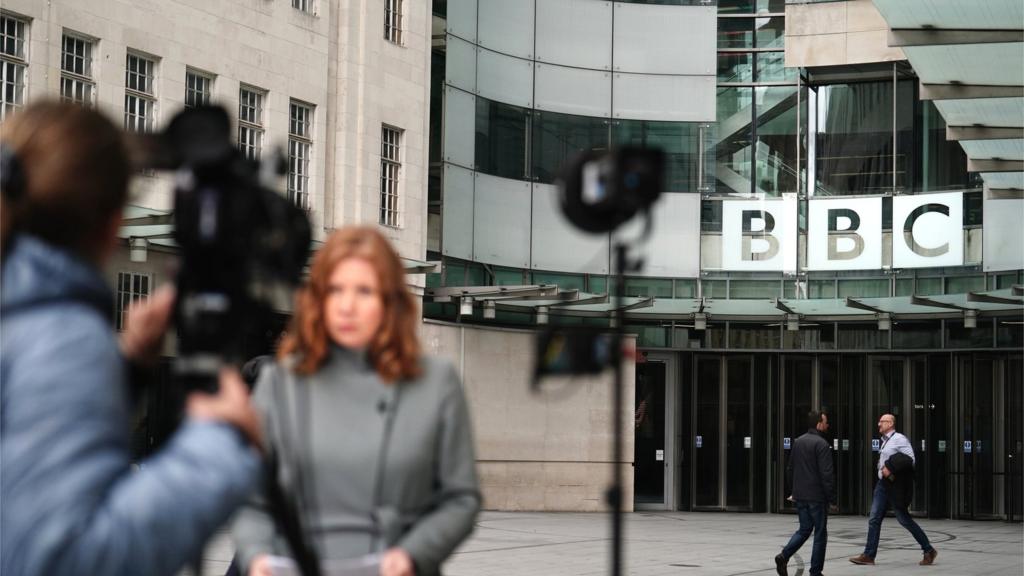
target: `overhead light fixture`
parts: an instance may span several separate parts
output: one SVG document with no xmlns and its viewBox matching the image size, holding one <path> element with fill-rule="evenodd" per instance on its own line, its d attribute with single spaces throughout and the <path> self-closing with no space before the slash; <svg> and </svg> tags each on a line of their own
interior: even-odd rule
<svg viewBox="0 0 1024 576">
<path fill-rule="evenodd" d="M 136 237 L 131 237 L 129 240 L 129 257 L 131 262 L 142 263 L 147 262 L 148 241 L 146 238 Z"/>
<path fill-rule="evenodd" d="M 494 300 L 486 300 L 483 304 L 483 318 L 485 319 L 492 320 L 496 318 L 496 306 Z"/>
<path fill-rule="evenodd" d="M 890 330 L 892 322 L 890 313 L 878 313 L 876 316 L 878 324 L 878 330 L 885 331 Z"/>
<path fill-rule="evenodd" d="M 705 330 L 707 326 L 707 315 L 703 313 L 695 313 L 694 316 L 694 326 L 693 326 L 695 330 Z"/>
<path fill-rule="evenodd" d="M 977 328 L 977 310 L 973 309 L 965 309 L 964 312 L 964 320 L 963 320 L 965 328 Z"/>
<path fill-rule="evenodd" d="M 549 308 L 546 306 L 539 306 L 536 310 L 536 321 L 538 325 L 545 325 L 548 323 L 549 315 Z"/>
<path fill-rule="evenodd" d="M 796 314 L 786 314 L 786 329 L 789 331 L 799 331 L 799 316 Z"/>
<path fill-rule="evenodd" d="M 609 327 L 612 328 L 618 328 L 618 320 L 617 316 L 613 315 L 610 318 Z"/>
<path fill-rule="evenodd" d="M 473 313 L 473 299 L 470 297 L 464 297 L 460 297 L 459 314 L 463 316 L 471 316 Z"/>
</svg>

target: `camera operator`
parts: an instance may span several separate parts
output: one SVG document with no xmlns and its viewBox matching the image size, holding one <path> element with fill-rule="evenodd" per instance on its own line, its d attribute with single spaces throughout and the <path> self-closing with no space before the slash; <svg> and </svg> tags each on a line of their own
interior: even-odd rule
<svg viewBox="0 0 1024 576">
<path fill-rule="evenodd" d="M 0 331 L 0 525 L 0 573 L 23 576 L 75 574 L 171 575 L 199 555 L 203 543 L 256 486 L 259 476 L 259 422 L 237 370 L 222 370 L 217 395 L 193 393 L 186 400 L 186 419 L 163 448 L 134 473 L 129 468 L 129 398 L 125 361 L 156 355 L 175 299 L 171 289 L 160 291 L 134 315 L 119 345 L 111 324 L 113 298 L 100 271 L 115 249 L 130 172 L 122 133 L 99 112 L 70 104 L 38 103 L 6 119 L 0 135 L 0 192 L 2 196 Z"/>
</svg>

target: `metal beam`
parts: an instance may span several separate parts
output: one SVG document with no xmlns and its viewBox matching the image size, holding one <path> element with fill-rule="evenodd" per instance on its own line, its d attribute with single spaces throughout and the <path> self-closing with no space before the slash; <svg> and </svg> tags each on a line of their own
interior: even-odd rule
<svg viewBox="0 0 1024 576">
<path fill-rule="evenodd" d="M 967 168 L 968 172 L 1020 172 L 1024 171 L 1024 161 L 1020 160 L 986 159 L 974 159 L 968 158 L 967 163 Z"/>
<path fill-rule="evenodd" d="M 847 307 L 873 312 L 877 314 L 886 314 L 889 312 L 871 305 L 870 305 L 850 297 L 846 297 L 845 301 Z"/>
<path fill-rule="evenodd" d="M 946 131 L 946 139 L 952 141 L 975 140 L 1018 139 L 1024 138 L 1024 127 L 1006 127 L 984 126 L 947 126 Z"/>
<path fill-rule="evenodd" d="M 174 216 L 172 212 L 167 214 L 160 214 L 143 216 L 125 219 L 121 223 L 121 227 L 134 226 L 167 225 L 172 225 L 174 222 Z"/>
<path fill-rule="evenodd" d="M 968 308 L 961 306 L 955 304 L 937 301 L 932 299 L 920 296 L 911 296 L 911 304 L 918 306 L 927 306 L 961 311 L 962 310 L 967 310 Z"/>
<path fill-rule="evenodd" d="M 1020 299 L 1010 298 L 998 296 L 977 292 L 969 292 L 967 296 L 968 302 L 979 302 L 993 304 L 1018 305 L 1024 305 L 1024 300 Z"/>
<path fill-rule="evenodd" d="M 1005 43 L 1024 42 L 1024 30 L 986 30 L 964 29 L 891 29 L 888 33 L 888 47 L 899 47 L 978 44 L 993 43 Z"/>
<path fill-rule="evenodd" d="M 976 99 L 987 98 L 1001 98 L 1024 97 L 1024 86 L 1002 85 L 942 84 L 928 84 L 920 82 L 920 100 Z"/>
<path fill-rule="evenodd" d="M 1014 188 L 987 188 L 985 191 L 985 199 L 994 200 L 1015 200 L 1024 199 L 1024 189 Z"/>
</svg>

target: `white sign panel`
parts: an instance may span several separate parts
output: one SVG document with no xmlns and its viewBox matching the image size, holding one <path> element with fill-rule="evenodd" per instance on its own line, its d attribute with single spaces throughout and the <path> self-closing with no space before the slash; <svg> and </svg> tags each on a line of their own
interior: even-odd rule
<svg viewBox="0 0 1024 576">
<path fill-rule="evenodd" d="M 963 192 L 902 196 L 893 197 L 893 268 L 910 268 L 963 265 L 964 256 L 963 211 Z"/>
<path fill-rule="evenodd" d="M 851 270 L 882 269 L 882 198 L 873 198 L 845 198 L 813 199 L 809 201 L 807 246 L 808 254 L 807 270 Z"/>
<path fill-rule="evenodd" d="M 788 196 L 781 199 L 749 200 L 726 200 L 722 202 L 722 269 L 741 271 L 773 271 L 796 272 L 797 214 L 796 197 Z"/>
<path fill-rule="evenodd" d="M 985 271 L 1017 270 L 1024 267 L 1024 206 L 1024 199 L 998 199 L 985 197 L 983 205 L 983 263 Z"/>
</svg>

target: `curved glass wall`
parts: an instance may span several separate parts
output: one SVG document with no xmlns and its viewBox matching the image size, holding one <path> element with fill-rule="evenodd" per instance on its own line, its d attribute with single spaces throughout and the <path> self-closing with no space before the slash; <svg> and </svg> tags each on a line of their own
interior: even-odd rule
<svg viewBox="0 0 1024 576">
<path fill-rule="evenodd" d="M 477 170 L 496 176 L 525 180 L 530 178 L 528 154 L 528 137 L 530 130 L 530 110 L 478 97 L 476 101 L 475 146 L 475 165 Z"/>
<path fill-rule="evenodd" d="M 665 190 L 671 192 L 696 192 L 700 184 L 701 140 L 706 134 L 701 123 L 617 120 L 533 110 L 490 100 L 477 96 L 476 104 L 474 164 L 477 171 L 500 177 L 549 183 L 554 182 L 566 161 L 582 151 L 607 149 L 611 146 L 657 146 L 666 153 Z M 711 160 L 704 160 L 706 169 Z"/>
</svg>

